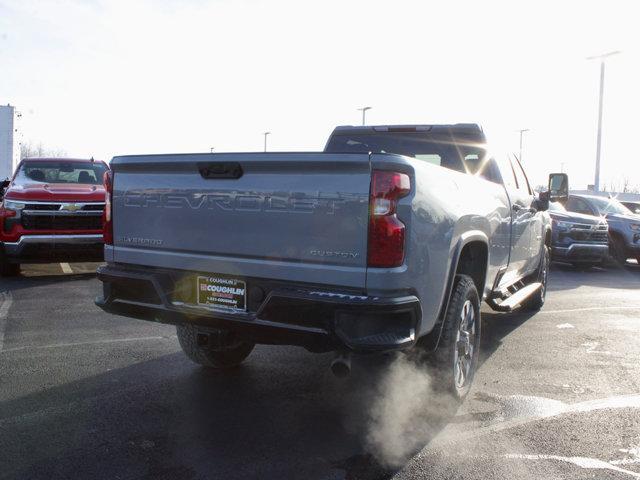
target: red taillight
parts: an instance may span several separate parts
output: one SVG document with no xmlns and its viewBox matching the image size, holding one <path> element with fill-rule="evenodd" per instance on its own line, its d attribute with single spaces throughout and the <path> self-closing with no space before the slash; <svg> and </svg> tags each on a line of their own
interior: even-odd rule
<svg viewBox="0 0 640 480">
<path fill-rule="evenodd" d="M 368 266 L 385 268 L 401 266 L 404 256 L 404 248 L 405 226 L 397 217 L 397 201 L 408 194 L 411 188 L 409 176 L 403 173 L 379 170 L 374 170 L 372 174 L 369 211 L 368 256 Z"/>
<path fill-rule="evenodd" d="M 103 222 L 103 235 L 104 243 L 108 245 L 113 245 L 112 205 L 113 176 L 111 171 L 108 170 L 104 174 L 103 179 L 103 183 L 105 190 L 105 205 L 102 218 Z"/>
</svg>

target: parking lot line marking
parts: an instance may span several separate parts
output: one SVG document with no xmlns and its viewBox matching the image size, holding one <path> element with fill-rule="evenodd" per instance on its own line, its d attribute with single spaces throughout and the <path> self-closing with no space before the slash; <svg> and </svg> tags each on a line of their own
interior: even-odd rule
<svg viewBox="0 0 640 480">
<path fill-rule="evenodd" d="M 559 401 L 548 410 L 534 413 L 525 413 L 524 416 L 514 418 L 510 420 L 504 420 L 500 419 L 486 425 L 473 429 L 456 433 L 455 438 L 447 435 L 436 436 L 425 449 L 441 448 L 445 445 L 468 440 L 510 429 L 545 419 L 568 414 L 573 414 L 586 413 L 603 410 L 629 408 L 640 409 L 640 394 L 625 395 L 615 396 L 569 404 Z"/>
<path fill-rule="evenodd" d="M 105 344 L 125 342 L 148 341 L 152 340 L 173 339 L 178 337 L 175 335 L 168 336 L 159 336 L 137 337 L 132 337 L 117 339 L 96 340 L 96 341 L 79 342 L 63 343 L 59 344 L 28 346 L 17 347 L 4 350 L 0 350 L 2 353 L 13 352 L 22 350 L 45 349 L 70 347 L 79 346 L 101 344 Z"/>
<path fill-rule="evenodd" d="M 61 268 L 63 272 L 63 273 L 68 274 L 74 273 L 69 264 L 70 263 L 63 262 L 65 263 L 60 263 Z"/>
<path fill-rule="evenodd" d="M 617 306 L 595 307 L 588 307 L 571 309 L 549 310 L 542 310 L 537 314 L 548 314 L 563 313 L 580 312 L 587 311 L 610 310 L 640 310 L 640 305 L 638 306 Z"/>
<path fill-rule="evenodd" d="M 605 461 L 597 459 L 585 457 L 567 457 L 555 455 L 548 455 L 536 454 L 532 455 L 514 454 L 507 454 L 505 457 L 515 459 L 538 460 L 554 460 L 573 464 L 584 469 L 600 469 L 611 470 L 631 476 L 635 478 L 640 478 L 640 473 L 639 473 L 624 469 Z"/>
<path fill-rule="evenodd" d="M 0 292 L 0 352 L 3 351 L 4 343 L 4 339 L 6 324 L 6 320 L 9 309 L 12 303 L 12 295 L 7 292 Z"/>
</svg>

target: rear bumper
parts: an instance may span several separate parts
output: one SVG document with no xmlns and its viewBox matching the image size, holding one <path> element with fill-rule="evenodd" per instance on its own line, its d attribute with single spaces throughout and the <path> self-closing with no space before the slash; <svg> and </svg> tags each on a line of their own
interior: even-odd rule
<svg viewBox="0 0 640 480">
<path fill-rule="evenodd" d="M 415 342 L 421 316 L 420 302 L 415 296 L 373 297 L 318 289 L 311 286 L 290 285 L 246 277 L 248 311 L 239 313 L 226 312 L 173 300 L 177 291 L 194 282 L 188 281 L 196 272 L 184 272 L 144 267 L 125 267 L 115 264 L 98 268 L 98 277 L 103 283 L 103 296 L 95 300 L 98 306 L 107 312 L 145 320 L 178 325 L 190 323 L 204 327 L 227 329 L 255 343 L 297 345 L 315 351 L 347 350 L 359 353 L 395 350 L 411 347 Z"/>
<path fill-rule="evenodd" d="M 573 262 L 596 262 L 604 260 L 607 256 L 609 252 L 609 247 L 605 244 L 586 244 L 574 243 L 567 247 L 553 246 L 552 249 L 552 259 Z"/>
<path fill-rule="evenodd" d="M 67 234 L 63 235 L 22 235 L 17 242 L 3 242 L 4 258 L 10 262 L 44 262 L 67 261 L 99 261 L 103 259 L 103 236 L 99 234 Z"/>
</svg>

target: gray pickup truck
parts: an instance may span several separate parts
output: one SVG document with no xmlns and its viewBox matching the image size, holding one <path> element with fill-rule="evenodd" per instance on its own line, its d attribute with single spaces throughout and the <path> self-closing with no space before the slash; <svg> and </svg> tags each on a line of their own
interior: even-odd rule
<svg viewBox="0 0 640 480">
<path fill-rule="evenodd" d="M 115 314 L 177 325 L 178 340 L 188 357 L 203 365 L 218 368 L 236 366 L 248 356 L 256 343 L 298 345 L 314 352 L 337 352 L 331 368 L 338 375 L 350 372 L 350 354 L 404 350 L 422 353 L 441 381 L 436 383 L 461 399 L 469 390 L 477 363 L 481 329 L 480 302 L 484 299 L 494 310 L 539 309 L 544 304 L 552 227 L 547 212 L 549 199 L 567 199 L 567 175 L 550 175 L 550 192 L 536 198 L 516 157 L 494 155 L 487 147 L 481 127 L 471 124 L 456 125 L 337 127 L 322 153 L 256 153 L 143 155 L 114 157 L 104 183 L 107 191 L 105 214 L 105 265 L 97 270 L 104 290 L 96 305 Z"/>
</svg>

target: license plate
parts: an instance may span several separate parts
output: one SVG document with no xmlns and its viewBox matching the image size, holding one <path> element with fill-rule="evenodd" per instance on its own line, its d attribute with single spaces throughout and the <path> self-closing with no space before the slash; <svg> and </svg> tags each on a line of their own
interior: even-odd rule
<svg viewBox="0 0 640 480">
<path fill-rule="evenodd" d="M 246 286 L 245 282 L 237 279 L 225 278 L 213 276 L 197 276 L 197 304 L 221 310 L 246 311 Z"/>
</svg>

